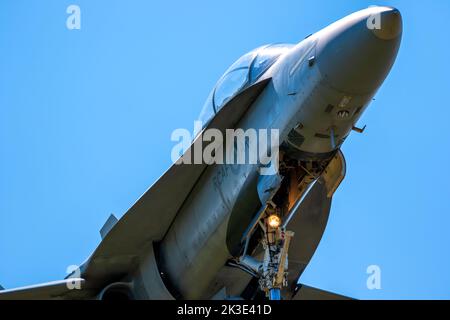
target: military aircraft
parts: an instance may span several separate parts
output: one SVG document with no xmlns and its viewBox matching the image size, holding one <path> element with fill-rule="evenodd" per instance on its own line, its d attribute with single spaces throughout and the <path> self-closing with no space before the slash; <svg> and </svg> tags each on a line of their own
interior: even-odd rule
<svg viewBox="0 0 450 320">
<path fill-rule="evenodd" d="M 333 195 L 345 176 L 346 164 L 340 148 L 352 131 L 363 132 L 356 124 L 389 73 L 398 53 L 402 34 L 402 17 L 397 9 L 389 7 L 371 7 L 352 14 L 309 36 L 297 44 L 279 44 L 263 46 L 244 55 L 231 66 L 212 91 L 200 115 L 204 125 L 186 154 L 201 140 L 202 133 L 212 128 L 221 132 L 231 128 L 267 128 L 279 130 L 278 171 L 272 175 L 261 175 L 261 164 L 205 164 L 175 163 L 155 182 L 119 220 L 111 216 L 101 230 L 102 241 L 80 268 L 64 280 L 28 287 L 0 291 L 0 299 L 184 299 L 188 300 L 205 299 L 340 299 L 344 297 L 300 284 L 300 278 L 317 248 L 326 227 Z"/>
</svg>

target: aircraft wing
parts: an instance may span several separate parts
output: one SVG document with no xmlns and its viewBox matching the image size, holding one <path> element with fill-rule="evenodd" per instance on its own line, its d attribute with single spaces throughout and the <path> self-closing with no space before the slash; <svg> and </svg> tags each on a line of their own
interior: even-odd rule
<svg viewBox="0 0 450 320">
<path fill-rule="evenodd" d="M 86 262 L 80 267 L 83 284 L 89 285 L 89 288 L 97 288 L 97 291 L 110 282 L 120 278 L 134 268 L 137 263 L 142 252 L 154 242 L 162 239 L 185 200 L 206 168 L 205 164 L 184 164 L 174 165 L 153 184 L 124 215 L 119 221 L 108 221 L 108 228 L 102 228 L 102 241 Z M 238 122 L 265 88 L 271 79 L 267 78 L 249 87 L 233 98 L 220 110 L 209 124 L 206 129 L 215 128 L 222 131 L 228 128 L 234 128 Z M 16 289 L 0 291 L 0 300 L 9 297 L 20 299 L 27 299 L 32 297 L 46 299 L 70 296 L 74 294 L 67 290 L 64 282 L 57 282 L 53 283 Z M 87 290 L 75 290 L 81 299 L 92 297 L 92 289 Z M 187 152 L 192 150 L 195 141 Z"/>
<path fill-rule="evenodd" d="M 144 193 L 118 222 L 114 217 L 110 217 L 101 231 L 103 239 L 94 252 L 80 268 L 84 288 L 80 290 L 68 290 L 65 282 L 70 280 L 17 289 L 0 291 L 0 300 L 9 298 L 14 299 L 42 299 L 65 298 L 90 298 L 94 296 L 92 292 L 97 292 L 109 283 L 117 280 L 131 271 L 138 263 L 140 255 L 154 242 L 162 239 L 184 202 L 206 168 L 206 164 L 182 164 L 178 165 L 174 164 Z M 232 99 L 219 111 L 205 129 L 215 128 L 223 131 L 229 128 L 234 128 L 250 107 L 270 82 L 271 78 L 266 78 L 246 88 Z M 186 153 L 192 151 L 195 141 Z"/>
<path fill-rule="evenodd" d="M 127 273 L 137 262 L 141 253 L 154 242 L 162 239 L 184 202 L 208 165 L 182 164 L 178 165 L 174 164 L 161 178 L 156 181 L 111 229 L 105 236 L 103 240 L 89 259 L 81 268 L 82 277 L 88 281 L 101 287 L 113 279 L 118 278 Z M 272 79 L 268 78 L 253 85 L 244 90 L 232 99 L 219 111 L 205 129 L 215 128 L 223 131 L 229 128 L 234 128 L 243 116 Z M 194 141 L 187 153 L 191 152 L 197 142 Z"/>
<path fill-rule="evenodd" d="M 318 289 L 304 285 L 299 285 L 295 294 L 292 300 L 355 300 L 353 299 L 348 297 L 333 293 Z"/>
<path fill-rule="evenodd" d="M 51 282 L 33 286 L 22 287 L 9 290 L 0 290 L 0 300 L 38 300 L 61 299 L 65 299 L 70 298 L 75 299 L 84 297 L 87 293 L 94 294 L 92 291 L 85 287 L 85 279 L 73 278 L 65 280 Z M 83 287 L 83 290 L 73 290 L 75 282 Z"/>
</svg>

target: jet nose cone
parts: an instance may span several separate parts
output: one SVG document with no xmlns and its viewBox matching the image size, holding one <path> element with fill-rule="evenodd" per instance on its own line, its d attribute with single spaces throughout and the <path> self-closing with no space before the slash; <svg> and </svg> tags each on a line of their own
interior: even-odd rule
<svg viewBox="0 0 450 320">
<path fill-rule="evenodd" d="M 368 26 L 371 26 L 371 22 L 374 28 L 372 29 L 374 34 L 380 39 L 385 40 L 392 40 L 397 38 L 401 35 L 402 31 L 402 18 L 399 10 L 392 8 L 392 9 L 381 12 L 377 18 L 376 14 L 373 18 L 372 21 L 368 20 Z"/>
<path fill-rule="evenodd" d="M 371 94 L 379 88 L 389 72 L 395 60 L 400 44 L 402 32 L 402 20 L 400 12 L 396 9 L 388 7 L 373 7 L 353 14 L 335 23 L 321 31 L 318 36 L 317 55 L 318 65 L 324 79 L 331 87 L 346 93 L 358 95 Z"/>
</svg>

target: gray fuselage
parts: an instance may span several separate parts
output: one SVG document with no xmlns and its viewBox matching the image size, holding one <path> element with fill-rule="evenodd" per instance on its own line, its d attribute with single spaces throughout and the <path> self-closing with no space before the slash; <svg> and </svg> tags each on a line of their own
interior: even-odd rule
<svg viewBox="0 0 450 320">
<path fill-rule="evenodd" d="M 271 78 L 271 81 L 238 124 L 238 129 L 279 129 L 281 141 L 296 150 L 301 158 L 324 158 L 339 148 L 351 131 L 391 69 L 399 47 L 401 35 L 401 18 L 398 11 L 390 8 L 380 7 L 363 10 L 341 20 L 304 40 L 285 53 L 259 79 Z M 225 165 L 210 165 L 196 185 L 160 244 L 160 263 L 172 286 L 184 299 L 200 299 L 211 298 L 221 288 L 214 285 L 215 276 L 233 255 L 233 247 L 238 244 L 240 237 L 261 204 L 255 193 L 255 186 L 259 173 L 258 165 Z M 369 29 L 367 21 L 379 13 L 385 29 Z M 334 143 L 330 136 L 335 135 Z"/>
</svg>

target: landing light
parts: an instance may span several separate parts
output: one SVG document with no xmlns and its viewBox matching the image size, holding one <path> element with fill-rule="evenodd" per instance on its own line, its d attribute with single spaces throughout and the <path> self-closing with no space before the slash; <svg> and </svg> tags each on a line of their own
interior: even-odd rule
<svg viewBox="0 0 450 320">
<path fill-rule="evenodd" d="M 268 219 L 268 225 L 272 228 L 276 229 L 277 228 L 281 225 L 281 218 L 277 215 L 273 215 L 275 214 L 271 215 L 270 215 Z"/>
</svg>

